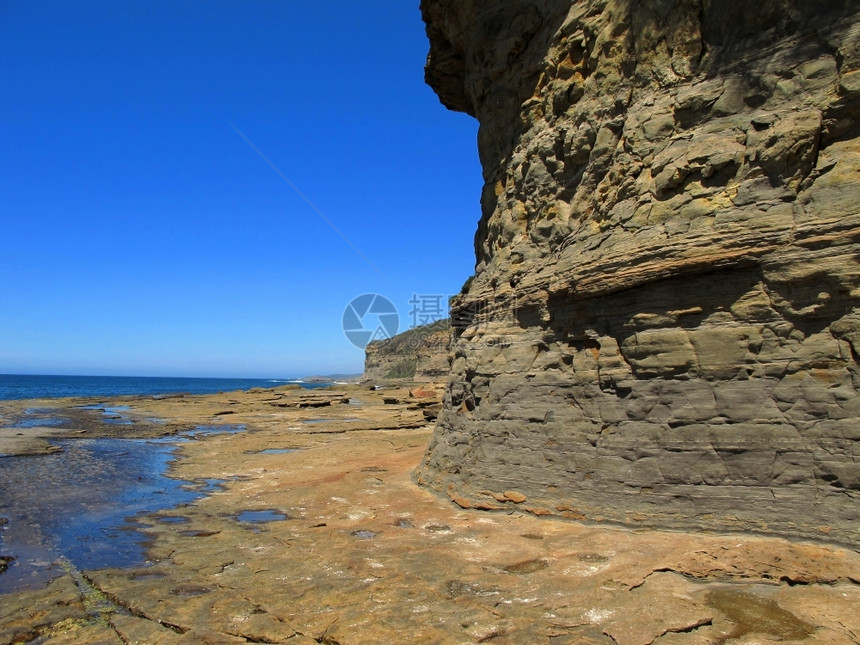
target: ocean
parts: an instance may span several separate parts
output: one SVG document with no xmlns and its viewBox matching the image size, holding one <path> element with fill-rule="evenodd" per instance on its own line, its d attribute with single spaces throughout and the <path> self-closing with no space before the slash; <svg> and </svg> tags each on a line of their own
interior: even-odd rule
<svg viewBox="0 0 860 645">
<path fill-rule="evenodd" d="M 296 384 L 309 389 L 330 385 L 330 382 L 304 382 L 299 379 L 198 378 L 166 377 L 73 376 L 51 375 L 0 375 L 0 400 L 15 400 L 37 398 L 79 397 L 156 396 L 181 393 L 192 394 L 207 394 L 256 388 L 271 388 L 289 384 Z"/>
</svg>

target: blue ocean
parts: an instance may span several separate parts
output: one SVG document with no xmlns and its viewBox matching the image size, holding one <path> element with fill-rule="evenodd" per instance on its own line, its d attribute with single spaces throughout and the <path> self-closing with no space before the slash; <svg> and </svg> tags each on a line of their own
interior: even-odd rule
<svg viewBox="0 0 860 645">
<path fill-rule="evenodd" d="M 0 400 L 15 400 L 37 398 L 79 397 L 156 396 L 182 393 L 189 394 L 207 394 L 256 388 L 271 388 L 294 383 L 306 388 L 323 387 L 332 383 L 315 381 L 305 382 L 298 379 L 199 378 L 168 377 L 68 376 L 34 375 L 0 375 Z"/>
</svg>

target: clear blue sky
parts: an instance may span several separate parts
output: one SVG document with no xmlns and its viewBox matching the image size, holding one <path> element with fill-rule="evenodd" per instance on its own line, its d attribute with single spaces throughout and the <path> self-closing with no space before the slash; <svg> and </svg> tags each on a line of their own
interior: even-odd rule
<svg viewBox="0 0 860 645">
<path fill-rule="evenodd" d="M 471 117 L 446 111 L 422 79 L 428 45 L 416 0 L 77 0 L 1 0 L 0 13 L 0 373 L 276 377 L 362 370 L 363 353 L 348 342 L 341 329 L 342 312 L 353 297 L 370 292 L 386 295 L 401 313 L 400 329 L 408 327 L 411 294 L 451 295 L 475 268 L 472 241 L 478 218 L 481 177 L 475 143 L 477 125 Z M 236 132 L 237 128 L 375 265 L 376 271 Z"/>
</svg>

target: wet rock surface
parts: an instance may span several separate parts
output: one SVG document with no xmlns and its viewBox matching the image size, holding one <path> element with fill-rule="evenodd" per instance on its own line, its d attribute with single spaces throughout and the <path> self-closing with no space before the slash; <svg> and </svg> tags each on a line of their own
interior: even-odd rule
<svg viewBox="0 0 860 645">
<path fill-rule="evenodd" d="M 110 404 L 85 398 L 67 398 L 60 404 L 51 399 L 0 402 L 0 455 L 35 455 L 56 452 L 62 449 L 50 442 L 49 438 L 154 438 L 174 435 L 194 428 L 193 424 L 169 421 L 156 417 L 148 417 L 134 410 L 131 405 Z"/>
<path fill-rule="evenodd" d="M 437 430 L 419 473 L 419 480 L 468 508 L 505 508 L 638 526 L 746 531 L 830 539 L 849 545 L 858 543 L 860 331 L 860 121 L 860 17 L 857 2 L 821 0 L 726 1 L 618 0 L 478 2 L 471 0 L 423 0 L 422 8 L 431 45 L 426 78 L 445 105 L 480 120 L 478 147 L 484 171 L 483 210 L 476 238 L 477 274 L 453 305 L 454 334 L 451 372 Z M 525 500 L 504 498 L 514 488 Z"/>
<path fill-rule="evenodd" d="M 331 407 L 307 409 L 298 405 L 304 394 L 294 389 L 193 397 L 167 402 L 127 402 L 134 411 L 180 424 L 204 425 L 227 406 L 236 411 L 230 421 L 246 425 L 245 432 L 210 434 L 182 443 L 172 473 L 185 480 L 224 482 L 204 497 L 181 507 L 136 518 L 149 540 L 148 566 L 78 571 L 70 567 L 44 588 L 0 596 L 0 644 L 38 639 L 45 643 L 362 643 L 423 642 L 454 643 L 641 643 L 788 642 L 853 643 L 860 630 L 855 608 L 860 600 L 860 553 L 833 546 L 765 537 L 637 530 L 560 521 L 514 510 L 495 512 L 464 509 L 414 483 L 411 473 L 421 459 L 432 432 L 405 387 L 385 390 L 403 403 L 383 404 L 383 393 L 354 388 L 333 393 Z M 340 402 L 343 393 L 362 400 L 361 406 Z M 519 499 L 513 487 L 503 499 Z M 320 423 L 301 423 L 310 415 Z"/>
</svg>

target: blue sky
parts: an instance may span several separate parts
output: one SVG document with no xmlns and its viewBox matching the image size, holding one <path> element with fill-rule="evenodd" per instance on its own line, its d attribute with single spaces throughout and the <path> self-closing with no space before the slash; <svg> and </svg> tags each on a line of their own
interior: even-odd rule
<svg viewBox="0 0 860 645">
<path fill-rule="evenodd" d="M 363 352 L 350 344 L 340 326 L 344 310 L 352 298 L 366 292 L 386 295 L 401 313 L 400 329 L 409 326 L 411 294 L 446 296 L 456 292 L 475 268 L 472 241 L 478 218 L 481 177 L 475 144 L 477 125 L 471 117 L 446 111 L 423 81 L 423 65 L 428 47 L 416 1 L 286 0 L 1 0 L 0 13 L 0 373 L 31 373 L 277 377 L 362 370 Z M 353 245 L 348 244 L 318 213 L 322 213 Z"/>
</svg>

